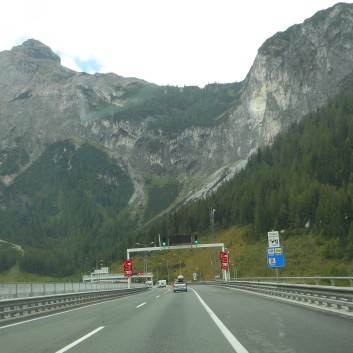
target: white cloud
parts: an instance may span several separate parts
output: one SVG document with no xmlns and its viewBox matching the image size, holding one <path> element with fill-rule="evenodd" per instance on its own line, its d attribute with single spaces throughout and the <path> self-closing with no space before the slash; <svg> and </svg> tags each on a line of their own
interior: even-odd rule
<svg viewBox="0 0 353 353">
<path fill-rule="evenodd" d="M 79 72 L 83 71 L 82 70 L 77 64 L 74 58 L 69 56 L 64 55 L 60 55 L 61 61 L 62 66 L 64 66 L 75 71 Z"/>
<path fill-rule="evenodd" d="M 134 76 L 157 84 L 188 85 L 197 85 L 202 86 L 210 82 L 232 82 L 244 79 L 252 64 L 258 49 L 266 39 L 296 23 L 300 23 L 318 11 L 335 4 L 336 0 L 312 0 L 301 3 L 278 0 L 255 0 L 251 1 L 225 0 L 148 0 L 102 0 L 98 2 L 91 0 L 63 0 L 59 1 L 35 0 L 3 0 L 2 5 L 0 27 L 0 50 L 9 50 L 12 46 L 17 45 L 20 38 L 36 38 L 57 52 L 62 53 L 62 64 L 77 70 L 79 60 L 83 63 L 92 60 L 99 64 L 101 72 L 114 72 L 122 76 Z"/>
</svg>

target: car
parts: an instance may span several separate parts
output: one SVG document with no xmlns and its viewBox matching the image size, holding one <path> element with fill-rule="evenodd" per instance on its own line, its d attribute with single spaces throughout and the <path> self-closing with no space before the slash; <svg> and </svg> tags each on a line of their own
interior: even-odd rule
<svg viewBox="0 0 353 353">
<path fill-rule="evenodd" d="M 179 275 L 177 279 L 174 281 L 173 286 L 173 291 L 174 293 L 178 291 L 182 291 L 187 292 L 187 283 L 185 281 L 183 276 L 181 275 Z"/>
<path fill-rule="evenodd" d="M 157 285 L 158 288 L 166 287 L 166 280 L 158 280 Z"/>
</svg>

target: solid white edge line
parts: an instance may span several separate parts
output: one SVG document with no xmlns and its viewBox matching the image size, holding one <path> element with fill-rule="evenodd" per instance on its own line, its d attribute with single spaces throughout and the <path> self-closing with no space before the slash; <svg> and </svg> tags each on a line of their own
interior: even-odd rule
<svg viewBox="0 0 353 353">
<path fill-rule="evenodd" d="M 105 327 L 103 326 L 101 326 L 77 340 L 67 346 L 56 352 L 57 353 L 63 353 L 65 352 L 76 345 L 80 343 L 86 339 L 93 335 Z"/>
<path fill-rule="evenodd" d="M 195 294 L 207 312 L 218 327 L 222 333 L 226 338 L 233 348 L 237 353 L 249 353 L 228 329 L 216 315 L 203 300 L 197 292 L 192 288 L 191 289 Z"/>
<path fill-rule="evenodd" d="M 137 308 L 141 307 L 146 304 L 146 302 L 142 303 L 139 305 L 135 307 Z"/>
</svg>

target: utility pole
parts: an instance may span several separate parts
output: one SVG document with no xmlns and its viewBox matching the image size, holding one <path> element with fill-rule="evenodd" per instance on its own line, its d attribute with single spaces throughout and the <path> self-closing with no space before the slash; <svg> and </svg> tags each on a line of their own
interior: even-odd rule
<svg viewBox="0 0 353 353">
<path fill-rule="evenodd" d="M 211 234 L 212 242 L 215 242 L 215 238 L 214 223 L 214 214 L 216 210 L 212 207 L 211 206 L 210 213 L 210 220 Z M 217 277 L 216 276 L 216 254 L 214 249 L 212 249 L 212 256 L 213 278 Z"/>
<path fill-rule="evenodd" d="M 145 283 L 147 283 L 147 269 L 148 271 L 147 262 L 147 251 L 145 251 L 144 254 L 144 273 Z M 147 246 L 148 245 L 152 245 L 155 243 L 153 242 L 152 242 L 148 244 L 135 243 L 140 246 L 144 246 L 145 249 Z"/>
</svg>

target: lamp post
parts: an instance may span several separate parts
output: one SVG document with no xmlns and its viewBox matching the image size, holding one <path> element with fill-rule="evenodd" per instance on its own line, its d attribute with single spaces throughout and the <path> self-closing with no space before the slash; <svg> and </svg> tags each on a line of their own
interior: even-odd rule
<svg viewBox="0 0 353 353">
<path fill-rule="evenodd" d="M 238 276 L 237 275 L 238 266 L 235 266 L 232 262 L 233 270 L 233 277 L 236 281 L 237 279 Z"/>
<path fill-rule="evenodd" d="M 170 259 L 162 259 L 162 260 L 167 262 L 167 275 L 168 285 L 169 283 L 170 278 L 169 271 L 169 263 Z"/>
<path fill-rule="evenodd" d="M 216 236 L 215 238 L 214 222 L 214 215 L 216 210 L 212 207 L 211 206 L 210 213 L 210 220 L 211 234 L 211 238 L 214 243 L 216 238 Z M 212 258 L 213 262 L 212 266 L 213 268 L 213 276 L 215 279 L 216 275 L 216 254 L 214 249 L 212 249 Z"/>
<path fill-rule="evenodd" d="M 145 284 L 146 284 L 147 268 L 147 252 L 145 249 L 144 255 L 144 270 Z M 137 242 L 136 245 L 143 246 L 145 248 L 149 245 L 153 245 L 155 243 L 153 242 L 146 244 L 142 244 Z"/>
<path fill-rule="evenodd" d="M 180 274 L 181 276 L 181 260 L 180 255 L 178 255 L 179 259 L 179 264 Z M 177 254 L 172 254 L 175 256 L 177 256 Z"/>
<path fill-rule="evenodd" d="M 103 264 L 103 260 L 101 258 L 100 260 L 96 259 L 96 268 L 94 269 L 98 269 L 98 265 L 100 265 L 101 268 Z"/>
<path fill-rule="evenodd" d="M 95 272 L 94 273 L 95 269 L 93 268 L 92 267 L 90 275 L 91 277 L 91 283 L 93 283 L 93 275 Z"/>
</svg>

